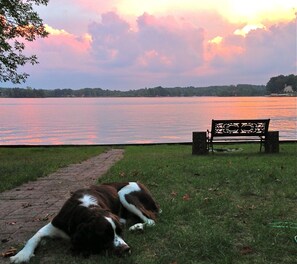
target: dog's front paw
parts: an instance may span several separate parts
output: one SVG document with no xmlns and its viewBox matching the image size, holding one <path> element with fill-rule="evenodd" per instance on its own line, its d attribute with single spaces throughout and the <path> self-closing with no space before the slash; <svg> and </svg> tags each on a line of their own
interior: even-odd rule
<svg viewBox="0 0 297 264">
<path fill-rule="evenodd" d="M 138 223 L 134 225 L 129 228 L 129 231 L 143 231 L 144 229 L 144 224 L 142 223 Z"/>
<path fill-rule="evenodd" d="M 10 262 L 13 263 L 17 263 L 15 264 L 20 263 L 29 262 L 29 261 L 34 255 L 33 253 L 22 250 L 23 251 L 21 251 L 17 254 L 14 256 L 10 257 Z"/>
<path fill-rule="evenodd" d="M 148 219 L 145 224 L 148 226 L 154 226 L 155 225 L 155 221 L 151 219 Z"/>
</svg>

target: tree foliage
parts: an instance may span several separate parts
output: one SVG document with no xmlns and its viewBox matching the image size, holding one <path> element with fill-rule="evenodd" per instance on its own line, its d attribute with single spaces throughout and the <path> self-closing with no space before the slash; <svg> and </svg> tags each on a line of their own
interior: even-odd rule
<svg viewBox="0 0 297 264">
<path fill-rule="evenodd" d="M 287 76 L 281 75 L 274 77 L 270 78 L 270 79 L 266 86 L 268 93 L 271 93 L 280 94 L 284 92 L 284 88 L 287 86 L 292 86 L 293 91 L 297 92 L 297 75 L 292 74 Z"/>
<path fill-rule="evenodd" d="M 222 86 L 196 87 L 183 87 L 165 88 L 160 86 L 153 88 L 146 88 L 135 90 L 124 91 L 110 90 L 106 90 L 99 88 L 85 88 L 77 90 L 67 89 L 44 90 L 40 89 L 22 88 L 0 88 L 0 97 L 22 98 L 29 97 L 33 98 L 36 97 L 165 97 L 194 96 L 263 96 L 266 92 L 266 87 L 262 85 L 258 85 L 238 84 L 240 85 Z"/>
<path fill-rule="evenodd" d="M 23 52 L 25 48 L 25 43 L 22 41 L 34 41 L 38 37 L 46 37 L 48 34 L 45 29 L 43 22 L 36 11 L 35 12 L 32 5 L 47 5 L 49 0 L 0 0 L 0 82 L 5 82 L 10 81 L 14 83 L 19 83 L 24 82 L 29 75 L 26 73 L 18 73 L 19 66 L 23 66 L 28 63 L 33 65 L 38 63 L 36 55 L 26 56 Z"/>
</svg>

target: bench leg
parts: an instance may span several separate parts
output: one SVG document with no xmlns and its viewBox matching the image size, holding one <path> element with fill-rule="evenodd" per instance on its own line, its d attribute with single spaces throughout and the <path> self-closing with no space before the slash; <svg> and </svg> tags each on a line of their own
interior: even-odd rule
<svg viewBox="0 0 297 264">
<path fill-rule="evenodd" d="M 214 154 L 213 142 L 211 140 L 210 145 L 212 154 L 213 152 Z"/>
<path fill-rule="evenodd" d="M 260 146 L 260 152 L 262 152 L 262 147 L 264 143 L 263 137 L 262 139 L 261 137 Z"/>
</svg>

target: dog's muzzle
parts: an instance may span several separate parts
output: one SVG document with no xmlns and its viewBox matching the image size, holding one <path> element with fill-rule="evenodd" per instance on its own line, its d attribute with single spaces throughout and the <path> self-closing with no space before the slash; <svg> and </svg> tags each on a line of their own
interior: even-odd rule
<svg viewBox="0 0 297 264">
<path fill-rule="evenodd" d="M 131 250 L 129 246 L 121 237 L 116 234 L 115 233 L 114 242 L 114 251 L 116 255 L 121 256 L 126 256 L 131 254 Z"/>
<path fill-rule="evenodd" d="M 131 251 L 130 247 L 126 244 L 124 245 L 122 245 L 118 247 L 114 248 L 113 252 L 119 257 L 123 257 L 132 255 L 131 254 Z"/>
</svg>

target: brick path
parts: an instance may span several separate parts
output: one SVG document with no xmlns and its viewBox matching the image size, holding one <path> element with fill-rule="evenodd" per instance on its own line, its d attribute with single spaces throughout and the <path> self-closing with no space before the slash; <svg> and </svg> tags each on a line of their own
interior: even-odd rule
<svg viewBox="0 0 297 264">
<path fill-rule="evenodd" d="M 111 150 L 89 159 L 79 164 L 74 164 L 60 170 L 45 177 L 40 178 L 36 181 L 27 183 L 14 189 L 0 193 L 0 253 L 2 253 L 12 246 L 17 246 L 24 243 L 40 228 L 50 221 L 67 199 L 72 191 L 94 184 L 96 180 L 105 173 L 112 165 L 123 157 L 124 150 L 120 149 L 111 149 Z M 0 258 L 0 264 L 6 259 Z"/>
</svg>

